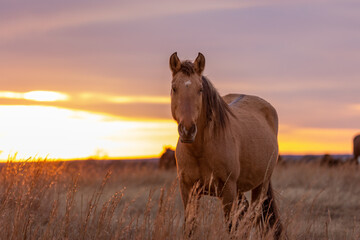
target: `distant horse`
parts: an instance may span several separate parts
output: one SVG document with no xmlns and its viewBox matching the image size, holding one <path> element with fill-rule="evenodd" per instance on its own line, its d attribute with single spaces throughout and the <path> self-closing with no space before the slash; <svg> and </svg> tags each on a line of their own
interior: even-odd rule
<svg viewBox="0 0 360 240">
<path fill-rule="evenodd" d="M 174 168 L 176 167 L 175 152 L 171 148 L 167 147 L 162 155 L 159 160 L 159 168 L 162 169 L 168 170 L 169 169 Z"/>
<path fill-rule="evenodd" d="M 341 160 L 333 157 L 329 154 L 325 154 L 325 156 L 324 154 L 320 161 L 320 165 L 325 166 L 332 167 L 341 165 L 344 163 Z"/>
<path fill-rule="evenodd" d="M 353 152 L 354 158 L 356 163 L 359 164 L 360 162 L 360 135 L 358 135 L 354 137 L 353 144 Z"/>
<path fill-rule="evenodd" d="M 251 205 L 261 203 L 262 207 L 262 215 L 275 230 L 275 239 L 279 238 L 282 232 L 279 216 L 270 179 L 278 157 L 278 144 L 277 140 L 278 126 L 278 117 L 275 109 L 267 102 L 259 97 L 240 94 L 231 94 L 221 97 L 210 81 L 202 75 L 205 65 L 205 58 L 200 52 L 194 62 L 186 61 L 180 62 L 176 52 L 170 56 L 170 68 L 172 72 L 171 109 L 173 118 L 177 121 L 179 137 L 176 149 L 177 168 L 180 181 L 180 189 L 185 210 L 187 208 L 192 189 L 198 185 L 204 190 L 199 193 L 220 197 L 226 218 L 228 221 L 233 204 L 237 204 L 239 200 L 245 197 L 243 193 L 251 190 Z"/>
</svg>

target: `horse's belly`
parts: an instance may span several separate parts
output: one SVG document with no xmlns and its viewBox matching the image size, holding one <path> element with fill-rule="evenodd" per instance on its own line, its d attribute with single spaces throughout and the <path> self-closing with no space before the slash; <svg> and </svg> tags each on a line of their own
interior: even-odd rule
<svg viewBox="0 0 360 240">
<path fill-rule="evenodd" d="M 278 149 L 276 139 L 269 138 L 265 140 L 260 138 L 256 139 L 252 138 L 253 141 L 247 141 L 246 146 L 242 146 L 247 150 L 241 149 L 242 153 L 239 160 L 240 162 L 240 172 L 238 180 L 238 186 L 239 190 L 243 192 L 251 190 L 257 187 L 263 182 L 268 180 L 272 174 L 276 161 L 278 154 Z"/>
<path fill-rule="evenodd" d="M 241 192 L 246 192 L 251 190 L 255 188 L 261 184 L 264 180 L 265 173 L 259 173 L 248 176 L 250 175 L 244 176 L 240 176 L 237 182 L 238 191 Z"/>
</svg>

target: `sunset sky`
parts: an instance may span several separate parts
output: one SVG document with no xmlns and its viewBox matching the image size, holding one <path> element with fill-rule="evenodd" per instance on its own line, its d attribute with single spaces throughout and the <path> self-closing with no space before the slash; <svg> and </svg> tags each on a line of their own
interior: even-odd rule
<svg viewBox="0 0 360 240">
<path fill-rule="evenodd" d="M 279 144 L 281 154 L 296 154 L 351 153 L 353 136 L 360 131 L 360 2 L 348 0 L 240 1 L 213 1 L 205 0 L 166 1 L 156 0 L 114 1 L 110 0 L 98 1 L 0 0 L 0 159 L 4 160 L 18 151 L 18 159 L 33 156 L 56 158 L 85 158 L 90 156 L 109 157 L 138 157 L 159 155 L 165 145 L 177 145 L 177 127 L 170 114 L 170 87 L 171 75 L 168 65 L 169 56 L 177 50 L 180 59 L 194 59 L 199 51 L 205 55 L 206 63 L 204 74 L 211 80 L 221 94 L 238 93 L 257 95 L 266 99 L 277 109 L 280 120 Z"/>
</svg>

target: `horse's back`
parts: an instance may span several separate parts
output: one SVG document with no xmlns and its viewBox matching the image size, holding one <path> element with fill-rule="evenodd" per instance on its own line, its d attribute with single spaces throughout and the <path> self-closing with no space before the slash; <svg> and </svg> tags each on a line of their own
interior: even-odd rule
<svg viewBox="0 0 360 240">
<path fill-rule="evenodd" d="M 257 116 L 261 121 L 262 117 L 271 129 L 272 129 L 276 136 L 278 132 L 278 116 L 276 111 L 274 107 L 269 103 L 263 99 L 259 97 L 250 95 L 240 94 L 229 94 L 224 96 L 223 95 L 223 100 L 228 104 L 235 115 L 253 115 Z"/>
</svg>

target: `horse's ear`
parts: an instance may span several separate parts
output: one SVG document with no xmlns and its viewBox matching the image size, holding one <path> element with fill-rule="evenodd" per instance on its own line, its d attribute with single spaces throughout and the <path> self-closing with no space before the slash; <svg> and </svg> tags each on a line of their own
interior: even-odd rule
<svg viewBox="0 0 360 240">
<path fill-rule="evenodd" d="M 170 56 L 169 65 L 170 63 L 170 68 L 174 76 L 178 71 L 179 71 L 181 67 L 181 63 L 177 55 L 177 52 L 175 52 Z"/>
<path fill-rule="evenodd" d="M 199 52 L 197 57 L 195 61 L 194 62 L 194 66 L 196 73 L 199 73 L 197 74 L 202 75 L 203 69 L 204 71 L 205 63 L 205 58 L 203 54 Z"/>
</svg>

